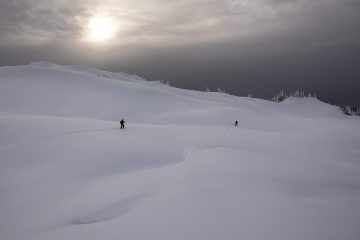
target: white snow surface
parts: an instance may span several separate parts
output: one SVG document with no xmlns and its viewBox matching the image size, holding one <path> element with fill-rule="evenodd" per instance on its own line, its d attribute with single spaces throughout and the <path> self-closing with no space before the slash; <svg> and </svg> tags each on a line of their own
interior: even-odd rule
<svg viewBox="0 0 360 240">
<path fill-rule="evenodd" d="M 0 67 L 0 240 L 63 240 L 68 239 L 105 240 L 199 240 L 204 239 L 239 240 L 360 240 L 360 118 L 342 115 L 338 108 L 312 98 L 297 99 L 290 98 L 280 104 L 253 98 L 238 97 L 216 92 L 202 92 L 178 89 L 156 82 L 149 82 L 139 77 L 121 73 L 112 73 L 83 66 L 63 66 L 46 62 L 37 62 L 26 66 Z M 120 118 L 126 119 L 126 130 L 119 129 Z M 239 121 L 239 127 L 232 126 L 235 120 Z"/>
</svg>

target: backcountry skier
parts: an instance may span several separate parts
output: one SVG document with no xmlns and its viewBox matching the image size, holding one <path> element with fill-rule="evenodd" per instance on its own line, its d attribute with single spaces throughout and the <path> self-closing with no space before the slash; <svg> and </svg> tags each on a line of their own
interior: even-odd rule
<svg viewBox="0 0 360 240">
<path fill-rule="evenodd" d="M 120 124 L 120 129 L 124 129 L 125 127 L 124 123 L 125 125 L 125 123 L 124 119 L 121 119 Z"/>
</svg>

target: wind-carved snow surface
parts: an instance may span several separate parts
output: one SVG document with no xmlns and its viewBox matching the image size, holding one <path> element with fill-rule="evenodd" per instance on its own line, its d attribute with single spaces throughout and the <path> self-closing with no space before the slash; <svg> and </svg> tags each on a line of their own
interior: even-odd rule
<svg viewBox="0 0 360 240">
<path fill-rule="evenodd" d="M 65 239 L 108 240 L 174 239 L 271 240 L 358 240 L 360 236 L 360 122 L 358 118 L 342 115 L 338 108 L 314 99 L 288 99 L 281 104 L 258 99 L 231 96 L 222 93 L 181 90 L 156 82 L 148 82 L 138 77 L 120 73 L 111 73 L 83 66 L 62 66 L 45 62 L 38 62 L 26 66 L 0 67 L 0 240 L 61 240 Z M 126 121 L 126 129 L 120 131 L 118 122 L 123 117 Z M 239 121 L 239 127 L 232 126 L 235 120 Z"/>
</svg>

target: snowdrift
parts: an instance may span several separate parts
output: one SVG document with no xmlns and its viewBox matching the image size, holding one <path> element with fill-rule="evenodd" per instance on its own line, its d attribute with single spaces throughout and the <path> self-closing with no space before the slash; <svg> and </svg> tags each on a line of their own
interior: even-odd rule
<svg viewBox="0 0 360 240">
<path fill-rule="evenodd" d="M 338 108 L 314 99 L 288 99 L 280 104 L 258 99 L 231 96 L 223 93 L 200 92 L 173 88 L 158 82 L 149 82 L 136 76 L 120 73 L 112 73 L 84 66 L 63 66 L 47 62 L 35 62 L 28 66 L 0 67 L 0 239 L 12 240 L 113 239 L 157 239 L 185 239 L 304 240 L 358 240 L 360 235 L 358 224 L 360 217 L 360 120 L 342 115 Z M 126 118 L 126 130 L 119 129 L 119 118 Z M 239 127 L 232 126 L 235 120 L 239 121 Z"/>
</svg>

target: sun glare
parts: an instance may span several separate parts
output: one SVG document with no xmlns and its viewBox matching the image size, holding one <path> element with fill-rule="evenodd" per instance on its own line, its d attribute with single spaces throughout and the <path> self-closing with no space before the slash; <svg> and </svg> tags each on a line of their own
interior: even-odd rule
<svg viewBox="0 0 360 240">
<path fill-rule="evenodd" d="M 107 17 L 98 16 L 94 16 L 96 17 L 91 18 L 88 24 L 88 39 L 93 42 L 96 42 L 100 43 L 105 42 L 111 39 L 115 34 L 117 30 L 117 26 L 113 20 Z"/>
</svg>

